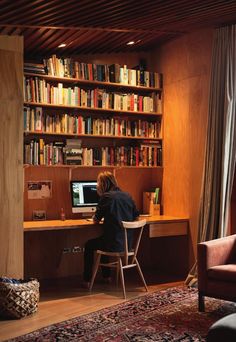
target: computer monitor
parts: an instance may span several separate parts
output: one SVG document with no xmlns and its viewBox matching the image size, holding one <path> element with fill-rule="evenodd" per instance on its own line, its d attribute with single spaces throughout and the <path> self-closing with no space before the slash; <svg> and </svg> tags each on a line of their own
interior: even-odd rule
<svg viewBox="0 0 236 342">
<path fill-rule="evenodd" d="M 72 203 L 72 213 L 91 213 L 95 212 L 99 199 L 99 197 L 97 193 L 97 182 L 95 181 L 86 181 L 74 180 L 70 182 L 71 195 Z"/>
</svg>

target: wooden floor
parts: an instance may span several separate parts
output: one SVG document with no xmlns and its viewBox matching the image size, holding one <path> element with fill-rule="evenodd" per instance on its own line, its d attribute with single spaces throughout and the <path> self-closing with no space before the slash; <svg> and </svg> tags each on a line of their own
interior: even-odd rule
<svg viewBox="0 0 236 342">
<path fill-rule="evenodd" d="M 38 310 L 36 314 L 27 317 L 19 320 L 0 320 L 0 341 L 6 341 L 11 338 L 19 336 L 49 325 L 58 322 L 99 310 L 125 301 L 122 296 L 122 290 L 114 284 L 102 284 L 95 281 L 94 287 L 91 293 L 84 289 L 79 288 L 79 279 L 61 279 L 56 281 L 41 283 L 40 294 L 40 301 Z M 152 276 L 147 278 L 145 275 L 148 286 L 150 292 L 152 292 L 183 284 L 183 281 L 176 278 L 164 276 L 160 280 L 160 275 L 157 280 Z M 134 277 L 126 281 L 127 300 L 140 296 L 147 294 L 139 281 Z"/>
</svg>

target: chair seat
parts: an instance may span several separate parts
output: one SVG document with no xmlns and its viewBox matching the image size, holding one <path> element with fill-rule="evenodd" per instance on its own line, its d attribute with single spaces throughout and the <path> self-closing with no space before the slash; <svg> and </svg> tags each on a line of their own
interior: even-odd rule
<svg viewBox="0 0 236 342">
<path fill-rule="evenodd" d="M 224 265 L 220 265 L 209 268 L 208 272 L 207 272 L 210 279 L 213 279 L 225 281 L 229 281 L 236 282 L 236 264 L 226 264 Z"/>
<path fill-rule="evenodd" d="M 91 291 L 93 286 L 94 280 L 96 276 L 99 266 L 106 267 L 116 268 L 116 277 L 118 283 L 118 277 L 120 277 L 123 291 L 124 298 L 126 298 L 126 292 L 125 288 L 124 275 L 123 271 L 134 267 L 136 268 L 140 276 L 146 290 L 148 291 L 147 285 L 140 267 L 139 263 L 137 259 L 137 255 L 140 242 L 144 226 L 146 225 L 146 220 L 135 220 L 137 221 L 128 222 L 122 221 L 122 225 L 124 234 L 124 252 L 112 252 L 101 250 L 96 250 L 97 257 L 89 289 Z M 128 245 L 128 235 L 127 230 L 132 230 L 137 229 L 133 243 L 132 249 L 129 249 Z M 105 263 L 101 262 L 102 256 L 107 256 L 115 259 L 112 259 Z"/>
<path fill-rule="evenodd" d="M 105 255 L 113 257 L 123 257 L 125 254 L 125 252 L 110 252 L 99 250 L 97 250 L 97 253 L 103 255 Z M 129 252 L 128 251 L 127 255 L 130 256 L 134 255 L 134 251 L 133 250 Z"/>
</svg>

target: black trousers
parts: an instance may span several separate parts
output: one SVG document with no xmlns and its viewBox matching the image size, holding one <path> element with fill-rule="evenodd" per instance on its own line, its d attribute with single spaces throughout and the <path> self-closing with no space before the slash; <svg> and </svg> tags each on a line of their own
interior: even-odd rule
<svg viewBox="0 0 236 342">
<path fill-rule="evenodd" d="M 91 280 L 93 268 L 94 260 L 94 252 L 97 250 L 105 250 L 105 241 L 103 236 L 93 239 L 87 241 L 85 245 L 84 256 L 84 270 L 83 277 L 84 281 L 88 282 Z M 110 275 L 110 268 L 106 267 L 102 267 L 102 274 L 104 278 L 108 278 Z M 102 254 L 101 258 L 101 262 L 106 263 L 110 260 L 108 256 L 103 256 Z"/>
</svg>

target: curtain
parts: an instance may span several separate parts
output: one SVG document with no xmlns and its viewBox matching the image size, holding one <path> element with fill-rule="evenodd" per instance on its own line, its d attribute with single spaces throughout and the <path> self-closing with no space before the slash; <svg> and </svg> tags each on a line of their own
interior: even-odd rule
<svg viewBox="0 0 236 342">
<path fill-rule="evenodd" d="M 236 155 L 236 128 L 235 124 L 236 100 L 236 25 L 219 28 L 215 31 L 212 60 L 212 64 L 210 86 L 210 93 L 208 117 L 207 140 L 206 144 L 204 173 L 200 205 L 198 232 L 198 242 L 200 242 L 222 237 L 227 235 L 228 220 L 230 204 L 234 175 Z M 195 263 L 186 280 L 187 285 L 195 284 L 197 277 L 197 264 Z"/>
</svg>

